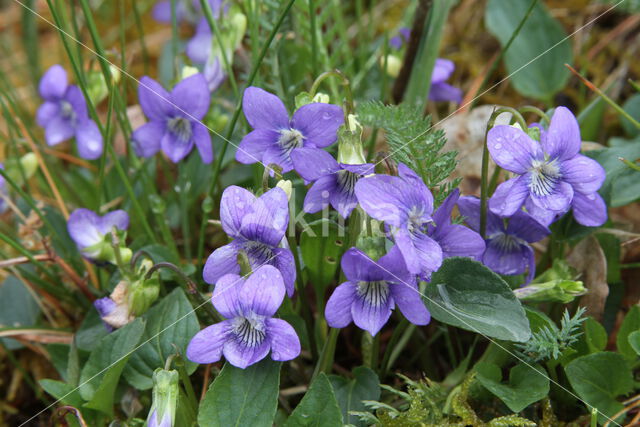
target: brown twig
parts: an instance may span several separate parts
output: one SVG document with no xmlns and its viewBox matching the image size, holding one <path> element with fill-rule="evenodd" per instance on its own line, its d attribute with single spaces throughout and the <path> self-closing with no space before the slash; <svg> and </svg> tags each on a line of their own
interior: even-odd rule
<svg viewBox="0 0 640 427">
<path fill-rule="evenodd" d="M 211 364 L 206 364 L 205 369 L 203 381 L 203 385 L 200 397 L 201 402 L 203 400 L 208 389 L 210 376 L 211 372 Z"/>
<path fill-rule="evenodd" d="M 0 261 L 0 268 L 8 268 L 16 265 L 23 264 L 31 262 L 31 259 L 24 257 L 17 257 L 9 259 Z M 38 261 L 51 261 L 52 259 L 49 254 L 38 254 L 31 257 Z"/>
<path fill-rule="evenodd" d="M 433 0 L 420 0 L 416 9 L 406 52 L 404 58 L 402 67 L 398 76 L 395 81 L 392 92 L 393 100 L 398 105 L 403 99 L 409 80 L 425 27 L 426 20 L 432 5 Z"/>
</svg>

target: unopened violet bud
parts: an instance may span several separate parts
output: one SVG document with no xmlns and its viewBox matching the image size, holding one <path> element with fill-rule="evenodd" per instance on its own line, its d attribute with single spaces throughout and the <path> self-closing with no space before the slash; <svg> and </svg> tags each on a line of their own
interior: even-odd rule
<svg viewBox="0 0 640 427">
<path fill-rule="evenodd" d="M 200 71 L 195 67 L 187 66 L 183 66 L 182 70 L 181 71 L 181 79 L 185 79 L 192 76 L 196 74 Z"/>
<path fill-rule="evenodd" d="M 396 55 L 392 54 L 388 54 L 388 55 L 380 57 L 379 61 L 380 65 L 384 70 L 390 77 L 395 78 L 400 74 L 400 70 L 402 66 L 402 60 Z"/>
<path fill-rule="evenodd" d="M 131 284 L 128 294 L 128 302 L 130 314 L 135 317 L 140 316 L 145 313 L 158 298 L 160 287 L 159 281 L 157 274 L 146 280 L 144 276 Z"/>
<path fill-rule="evenodd" d="M 338 130 L 338 139 L 339 143 L 337 159 L 338 163 L 349 165 L 359 165 L 367 163 L 364 153 L 363 144 L 361 139 L 363 128 L 357 119 L 355 115 L 349 113 L 346 124 Z"/>
<path fill-rule="evenodd" d="M 527 286 L 514 290 L 514 293 L 518 299 L 525 301 L 537 303 L 544 302 L 560 302 L 567 305 L 577 297 L 585 294 L 587 291 L 582 282 L 569 280 L 558 279 L 543 283 L 532 283 Z"/>
<path fill-rule="evenodd" d="M 279 180 L 277 184 L 276 183 L 276 187 L 281 188 L 286 194 L 289 201 L 291 200 L 292 190 L 292 182 L 289 180 Z"/>
<path fill-rule="evenodd" d="M 147 422 L 147 427 L 170 427 L 174 426 L 176 410 L 178 401 L 179 391 L 179 373 L 175 370 L 171 370 L 157 369 L 153 375 L 153 380 L 154 384 L 152 392 L 152 405 Z"/>
<path fill-rule="evenodd" d="M 38 169 L 39 165 L 37 157 L 34 152 L 30 152 L 20 157 L 20 164 L 24 173 L 26 180 L 32 177 Z"/>
</svg>

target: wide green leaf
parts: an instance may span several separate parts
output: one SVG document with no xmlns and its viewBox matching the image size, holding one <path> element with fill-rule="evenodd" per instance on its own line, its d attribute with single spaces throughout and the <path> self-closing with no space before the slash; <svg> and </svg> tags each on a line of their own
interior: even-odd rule
<svg viewBox="0 0 640 427">
<path fill-rule="evenodd" d="M 571 45 L 561 24 L 549 14 L 544 5 L 539 1 L 535 6 L 525 23 L 504 56 L 504 62 L 508 73 L 515 89 L 523 95 L 542 100 L 550 100 L 554 94 L 563 89 L 569 79 L 569 71 L 564 67 L 564 63 L 572 63 L 573 59 Z M 485 23 L 488 31 L 496 37 L 504 47 L 514 32 L 530 6 L 532 0 L 490 0 L 487 5 L 485 13 Z"/>
<path fill-rule="evenodd" d="M 564 368 L 572 388 L 576 394 L 589 405 L 597 408 L 600 414 L 599 418 L 601 422 L 614 415 L 623 408 L 622 403 L 615 399 L 630 392 L 633 386 L 633 379 L 631 371 L 622 355 L 610 352 L 600 352 L 576 358 Z"/>
<path fill-rule="evenodd" d="M 531 336 L 529 322 L 522 306 L 509 287 L 499 276 L 480 263 L 467 258 L 454 257 L 446 259 L 440 269 L 433 274 L 425 294 L 425 303 L 434 318 L 442 322 L 498 339 L 525 343 Z"/>
<path fill-rule="evenodd" d="M 334 375 L 329 376 L 336 399 L 341 408 L 344 421 L 347 424 L 352 424 L 356 426 L 366 426 L 357 416 L 350 414 L 350 411 L 366 411 L 368 410 L 362 401 L 367 400 L 378 400 L 380 397 L 380 386 L 378 376 L 370 369 L 361 365 L 353 370 L 354 379 L 349 379 Z"/>
<path fill-rule="evenodd" d="M 634 304 L 626 315 L 618 331 L 616 339 L 617 351 L 629 359 L 635 359 L 637 356 L 636 352 L 629 340 L 629 337 L 633 332 L 640 331 L 640 306 L 635 305 Z"/>
<path fill-rule="evenodd" d="M 636 354 L 636 356 L 640 355 L 640 331 L 634 331 L 628 335 L 628 342 L 630 346 L 634 351 Z"/>
<path fill-rule="evenodd" d="M 337 270 L 341 256 L 344 251 L 344 245 L 345 237 L 341 235 L 339 225 L 332 221 L 325 219 L 321 219 L 310 224 L 302 232 L 300 240 L 300 248 L 303 261 L 309 277 L 310 282 L 313 284 L 317 291 L 321 292 L 333 279 Z"/>
<path fill-rule="evenodd" d="M 152 375 L 155 369 L 163 367 L 168 357 L 177 351 L 184 355 L 189 341 L 199 330 L 199 323 L 192 306 L 181 288 L 176 288 L 141 317 L 146 321 L 147 326 L 142 340 L 143 344 L 132 356 L 123 374 L 129 383 L 139 389 L 150 389 L 153 385 Z M 188 374 L 194 373 L 197 365 L 187 360 L 186 367 Z"/>
<path fill-rule="evenodd" d="M 146 327 L 142 319 L 138 319 L 102 338 L 89 357 L 81 372 L 80 381 L 80 393 L 84 400 L 90 401 L 97 396 L 106 401 L 100 404 L 101 409 L 112 406 L 114 391 L 123 368 L 129 358 L 139 342 Z"/>
<path fill-rule="evenodd" d="M 500 368 L 496 365 L 492 363 L 478 363 L 475 368 L 477 372 L 477 379 L 482 385 L 507 405 L 509 409 L 516 413 L 521 411 L 533 403 L 546 397 L 549 391 L 549 380 L 546 373 L 541 366 L 535 365 L 532 367 L 523 363 L 517 365 L 510 369 L 509 382 L 506 384 L 502 383 L 502 374 Z"/>
<path fill-rule="evenodd" d="M 343 420 L 342 413 L 337 401 L 331 384 L 328 378 L 324 373 L 320 373 L 312 383 L 306 394 L 287 420 L 284 427 L 313 426 L 335 426 L 339 427 L 343 425 Z"/>
<path fill-rule="evenodd" d="M 600 352 L 604 350 L 608 341 L 608 337 L 605 329 L 601 324 L 591 317 L 589 317 L 582 325 L 583 332 L 575 346 L 576 350 L 582 355 Z"/>
<path fill-rule="evenodd" d="M 626 205 L 640 198 L 640 172 L 630 168 L 620 161 L 620 157 L 633 161 L 640 157 L 640 137 L 632 140 L 627 140 L 620 138 L 613 138 L 609 140 L 609 147 L 604 149 L 591 151 L 587 152 L 586 154 L 600 163 L 606 171 L 607 175 L 600 192 L 608 200 L 611 207 L 617 207 Z"/>
<path fill-rule="evenodd" d="M 13 276 L 9 276 L 0 286 L 0 328 L 7 327 L 22 327 L 34 325 L 40 313 L 40 308 L 36 301 L 22 281 Z M 0 341 L 10 350 L 22 348 L 22 344 L 15 340 L 3 337 Z"/>
<path fill-rule="evenodd" d="M 268 358 L 243 370 L 226 363 L 221 372 L 209 388 L 199 407 L 198 416 L 198 424 L 202 427 L 221 427 L 238 426 L 267 427 L 272 425 L 277 410 L 280 372 L 281 363 L 272 361 Z"/>
<path fill-rule="evenodd" d="M 71 385 L 61 381 L 50 379 L 43 379 L 39 381 L 40 386 L 49 394 L 62 403 L 66 405 L 70 405 L 76 407 L 80 407 L 84 402 L 77 388 Z"/>
</svg>

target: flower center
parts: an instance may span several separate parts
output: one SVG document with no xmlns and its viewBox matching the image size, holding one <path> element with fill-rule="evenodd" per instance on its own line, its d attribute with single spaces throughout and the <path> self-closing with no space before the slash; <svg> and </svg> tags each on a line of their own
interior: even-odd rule
<svg viewBox="0 0 640 427">
<path fill-rule="evenodd" d="M 252 265 L 261 265 L 266 263 L 270 263 L 271 260 L 274 256 L 273 251 L 271 247 L 263 243 L 255 241 L 249 241 L 245 243 L 244 248 L 250 261 Z"/>
<path fill-rule="evenodd" d="M 424 209 L 416 206 L 413 206 L 409 212 L 408 217 L 408 229 L 410 233 L 414 233 L 422 230 L 426 222 L 423 219 L 424 213 Z"/>
<path fill-rule="evenodd" d="M 281 129 L 280 132 L 280 136 L 277 142 L 286 154 L 290 154 L 293 149 L 302 147 L 304 138 L 301 132 L 295 129 Z"/>
<path fill-rule="evenodd" d="M 351 196 L 354 192 L 355 185 L 361 176 L 357 174 L 346 170 L 341 170 L 337 172 L 337 181 L 339 189 L 344 193 L 345 193 Z"/>
<path fill-rule="evenodd" d="M 489 237 L 489 238 L 501 251 L 506 252 L 511 252 L 518 248 L 522 241 L 522 240 L 512 235 L 503 232 L 499 232 Z"/>
<path fill-rule="evenodd" d="M 76 120 L 76 114 L 71 103 L 63 99 L 60 103 L 62 117 L 69 120 L 73 122 Z"/>
<path fill-rule="evenodd" d="M 386 281 L 373 281 L 371 282 L 361 281 L 357 283 L 357 294 L 361 297 L 370 305 L 374 307 L 379 307 L 387 303 L 390 292 L 389 286 Z"/>
<path fill-rule="evenodd" d="M 561 176 L 559 167 L 555 159 L 550 161 L 546 159 L 544 160 L 534 160 L 532 163 L 530 184 L 529 185 L 531 191 L 538 196 L 546 196 L 552 193 L 558 180 Z"/>
<path fill-rule="evenodd" d="M 264 321 L 264 316 L 260 316 L 251 312 L 249 315 L 245 317 L 241 316 L 234 319 L 233 332 L 242 343 L 244 345 L 248 347 L 255 347 L 261 344 L 264 340 L 266 335 Z"/>
<path fill-rule="evenodd" d="M 181 142 L 188 142 L 191 138 L 192 132 L 191 128 L 191 124 L 189 120 L 183 117 L 175 117 L 168 120 L 168 127 L 169 131 L 175 135 Z"/>
</svg>

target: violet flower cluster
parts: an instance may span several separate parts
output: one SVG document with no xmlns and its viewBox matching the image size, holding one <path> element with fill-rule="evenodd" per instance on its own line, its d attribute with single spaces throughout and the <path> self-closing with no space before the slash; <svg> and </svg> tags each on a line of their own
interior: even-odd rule
<svg viewBox="0 0 640 427">
<path fill-rule="evenodd" d="M 103 140 L 99 129 L 95 122 L 89 118 L 86 101 L 81 90 L 78 86 L 68 84 L 67 73 L 61 65 L 52 65 L 42 77 L 39 84 L 39 94 L 45 101 L 38 109 L 36 117 L 37 124 L 45 129 L 45 140 L 49 146 L 55 146 L 75 136 L 78 153 L 82 158 L 92 160 L 99 158 L 103 152 Z"/>
<path fill-rule="evenodd" d="M 88 209 L 80 208 L 72 212 L 67 222 L 67 228 L 70 236 L 83 256 L 91 260 L 100 261 L 105 261 L 101 256 L 111 248 L 110 242 L 105 242 L 105 237 L 110 234 L 113 229 L 123 231 L 127 229 L 129 224 L 129 216 L 125 211 L 121 210 L 114 211 L 101 216 Z"/>
<path fill-rule="evenodd" d="M 524 131 L 513 126 L 502 125 L 493 127 L 487 135 L 487 145 L 492 158 L 498 166 L 512 173 L 516 176 L 499 185 L 489 202 L 489 206 L 492 212 L 501 217 L 510 217 L 523 207 L 537 220 L 545 225 L 549 225 L 560 216 L 572 209 L 577 222 L 586 226 L 600 226 L 606 221 L 607 215 L 606 206 L 602 198 L 597 192 L 605 180 L 605 171 L 598 162 L 580 154 L 581 141 L 579 125 L 573 114 L 566 107 L 556 107 L 548 129 L 541 129 L 540 142 L 534 140 Z"/>
<path fill-rule="evenodd" d="M 302 148 L 312 149 L 319 153 L 337 140 L 337 130 L 343 123 L 344 119 L 342 109 L 336 105 L 321 103 L 310 103 L 299 108 L 290 119 L 285 106 L 279 98 L 268 92 L 256 87 L 249 87 L 243 93 L 243 111 L 250 125 L 254 130 L 243 138 L 236 153 L 236 160 L 245 164 L 260 162 L 266 166 L 276 164 L 282 168 L 283 173 L 290 172 L 293 168 L 291 154 L 296 150 Z"/>
<path fill-rule="evenodd" d="M 230 186 L 224 190 L 220 204 L 220 216 L 223 229 L 234 241 L 215 250 L 208 258 L 204 267 L 203 278 L 208 284 L 215 284 L 226 274 L 240 274 L 241 268 L 237 260 L 239 251 L 245 251 L 252 269 L 266 264 L 274 266 L 281 272 L 288 295 L 292 297 L 295 287 L 296 271 L 293 255 L 286 245 L 285 233 L 288 227 L 289 217 L 288 199 L 285 191 L 277 187 L 270 190 L 259 197 L 255 196 L 249 191 L 237 186 Z"/>
<path fill-rule="evenodd" d="M 221 277 L 216 283 L 212 298 L 212 303 L 217 311 L 226 319 L 202 330 L 193 337 L 187 348 L 187 357 L 192 361 L 198 363 L 213 363 L 219 361 L 222 356 L 231 364 L 240 368 L 245 368 L 263 359 L 271 352 L 271 359 L 278 361 L 291 360 L 299 355 L 301 348 L 299 339 L 293 327 L 284 320 L 274 317 L 284 298 L 286 290 L 282 275 L 279 270 L 270 265 L 264 265 L 257 268 L 246 280 L 236 274 L 228 274 Z"/>
<path fill-rule="evenodd" d="M 138 89 L 139 101 L 142 109 L 149 121 L 134 131 L 132 137 L 136 154 L 142 157 L 151 157 L 161 150 L 165 153 L 172 162 L 177 163 L 183 159 L 196 147 L 204 163 L 211 163 L 213 159 L 213 151 L 209 132 L 202 120 L 209 110 L 210 96 L 206 80 L 202 74 L 197 73 L 177 83 L 170 93 L 163 88 L 158 82 L 146 76 L 141 79 Z"/>
</svg>

